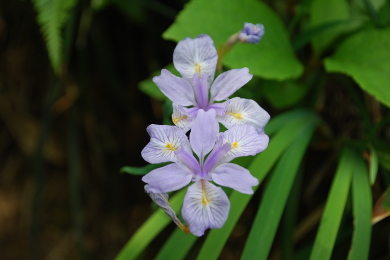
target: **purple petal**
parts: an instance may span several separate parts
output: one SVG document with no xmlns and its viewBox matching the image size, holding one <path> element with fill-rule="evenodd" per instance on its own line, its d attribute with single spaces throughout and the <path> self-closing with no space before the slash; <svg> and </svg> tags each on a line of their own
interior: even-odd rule
<svg viewBox="0 0 390 260">
<path fill-rule="evenodd" d="M 222 116 L 217 117 L 218 121 L 222 123 L 228 129 L 235 125 L 248 124 L 253 125 L 256 129 L 258 133 L 264 133 L 264 126 L 266 125 L 270 118 L 269 114 L 254 101 L 249 99 L 245 99 L 236 97 L 230 100 L 226 110 L 226 114 Z"/>
<path fill-rule="evenodd" d="M 151 137 L 150 141 L 142 151 L 141 154 L 145 161 L 154 164 L 154 163 L 169 162 L 169 161 L 174 162 L 176 161 L 175 151 L 182 147 L 188 151 L 192 151 L 191 150 L 190 144 L 186 135 L 184 131 L 179 128 L 175 126 L 157 125 L 152 124 L 147 127 L 147 131 Z"/>
<path fill-rule="evenodd" d="M 208 105 L 208 92 L 209 92 L 208 88 L 207 77 L 207 73 L 200 78 L 197 74 L 194 75 L 193 80 L 193 85 L 196 99 L 198 107 L 202 109 L 207 109 Z"/>
<path fill-rule="evenodd" d="M 262 134 L 258 134 L 255 128 L 251 125 L 248 124 L 244 125 L 240 125 L 234 126 L 228 130 L 218 136 L 218 139 L 222 139 L 222 144 L 230 144 L 230 149 L 219 163 L 228 162 L 235 158 L 244 156 L 255 155 L 260 152 L 266 149 L 268 145 L 269 139 L 268 135 Z"/>
<path fill-rule="evenodd" d="M 228 143 L 223 144 L 223 141 L 221 137 L 217 142 L 213 150 L 208 156 L 203 166 L 203 171 L 207 173 L 208 173 L 214 169 L 219 163 L 223 157 L 225 157 L 227 153 L 231 150 L 231 145 Z"/>
<path fill-rule="evenodd" d="M 179 149 L 179 150 L 175 152 L 175 154 L 179 163 L 185 166 L 194 174 L 196 174 L 200 172 L 200 166 L 198 162 L 191 152 L 189 152 L 184 149 Z"/>
<path fill-rule="evenodd" d="M 238 165 L 230 163 L 226 163 L 220 165 L 213 170 L 212 177 L 213 181 L 218 184 L 224 186 L 234 189 L 242 193 L 249 194 L 253 194 L 252 186 L 255 186 L 259 184 L 258 180 L 250 174 L 248 170 Z"/>
<path fill-rule="evenodd" d="M 222 116 L 226 113 L 226 109 L 229 102 L 229 99 L 228 101 L 221 103 L 213 103 L 208 106 L 209 111 L 211 109 L 212 109 L 216 111 L 216 115 L 218 116 Z"/>
<path fill-rule="evenodd" d="M 200 109 L 194 122 L 193 123 L 192 128 L 190 134 L 190 141 L 192 149 L 197 155 L 202 164 L 204 156 L 209 153 L 214 146 L 219 131 L 219 127 L 214 110 L 209 110 L 205 112 L 204 110 Z"/>
<path fill-rule="evenodd" d="M 202 236 L 207 228 L 220 228 L 223 226 L 227 219 L 230 208 L 230 203 L 228 198 L 222 189 L 212 184 L 205 180 L 200 180 L 189 187 L 183 203 L 182 214 L 183 218 L 189 226 L 190 232 L 197 236 Z"/>
<path fill-rule="evenodd" d="M 186 38 L 178 43 L 174 51 L 173 60 L 175 68 L 179 71 L 183 78 L 191 82 L 193 77 L 197 73 L 201 77 L 203 74 L 208 73 L 208 84 L 210 85 L 214 78 L 214 75 L 218 58 L 217 52 L 214 46 L 213 41 L 209 35 L 204 34 L 198 36 L 194 39 Z"/>
<path fill-rule="evenodd" d="M 184 107 L 176 103 L 173 103 L 173 109 L 172 120 L 174 124 L 180 128 L 185 132 L 186 132 L 190 129 L 195 118 L 190 116 L 188 112 L 187 113 L 187 108 Z"/>
<path fill-rule="evenodd" d="M 143 176 L 142 181 L 148 184 L 147 191 L 149 193 L 164 193 L 181 189 L 185 186 L 190 183 L 193 175 L 191 171 L 184 166 L 178 163 L 174 163 L 154 170 Z"/>
<path fill-rule="evenodd" d="M 168 98 L 174 102 L 184 106 L 188 106 L 196 104 L 194 97 L 194 93 L 191 85 L 185 80 L 172 74 L 172 73 L 165 69 L 161 70 L 161 76 L 157 76 L 153 77 L 153 81 L 159 88 Z"/>
<path fill-rule="evenodd" d="M 213 102 L 214 100 L 219 101 L 226 99 L 245 84 L 252 79 L 253 75 L 249 73 L 249 68 L 243 68 L 241 69 L 233 69 L 223 73 L 218 76 L 211 87 L 211 95 L 210 102 Z"/>
</svg>

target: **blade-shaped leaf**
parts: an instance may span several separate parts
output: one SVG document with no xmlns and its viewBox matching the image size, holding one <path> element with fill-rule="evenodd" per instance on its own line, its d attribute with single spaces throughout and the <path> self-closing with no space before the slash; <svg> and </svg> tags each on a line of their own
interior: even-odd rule
<svg viewBox="0 0 390 260">
<path fill-rule="evenodd" d="M 342 152 L 340 160 L 329 194 L 321 221 L 319 229 L 317 233 L 313 249 L 312 250 L 310 258 L 311 260 L 322 259 L 330 259 L 336 238 L 348 195 L 351 182 L 352 175 L 354 168 L 354 158 L 353 152 L 346 147 Z"/>
<path fill-rule="evenodd" d="M 290 145 L 303 128 L 307 127 L 307 125 L 316 125 L 318 122 L 318 117 L 312 112 L 310 113 L 302 113 L 299 117 L 292 112 L 292 116 L 296 117 L 295 120 L 289 121 L 270 139 L 270 144 L 266 150 L 255 158 L 249 168 L 250 172 L 261 182 L 286 148 Z M 229 198 L 231 202 L 231 208 L 228 219 L 223 228 L 219 229 L 211 230 L 199 254 L 197 259 L 217 259 L 233 229 L 246 206 L 251 198 L 252 197 L 235 191 L 234 190 Z M 258 189 L 254 186 L 254 190 Z"/>
<path fill-rule="evenodd" d="M 299 77 L 303 72 L 303 68 L 300 62 L 296 58 L 287 33 L 282 21 L 276 13 L 261 1 L 251 0 L 232 1 L 228 0 L 197 0 L 189 2 L 178 16 L 175 22 L 163 35 L 164 38 L 179 41 L 187 37 L 194 37 L 201 34 L 208 34 L 213 38 L 216 47 L 227 41 L 230 36 L 243 28 L 244 22 L 261 23 L 265 26 L 265 34 L 262 40 L 258 45 L 238 43 L 227 55 L 224 59 L 224 64 L 232 68 L 237 68 L 248 67 L 251 73 L 264 78 L 271 79 L 282 80 Z"/>
<path fill-rule="evenodd" d="M 118 260 L 127 260 L 136 259 L 139 255 L 159 233 L 172 221 L 161 209 L 157 209 L 136 232 L 122 249 L 115 259 Z M 181 207 L 186 191 L 186 189 L 182 189 L 173 196 L 171 198 L 169 201 L 173 209 L 177 212 Z"/>
<path fill-rule="evenodd" d="M 367 170 L 363 159 L 355 154 L 354 159 L 354 170 L 352 182 L 353 211 L 355 228 L 352 243 L 351 249 L 348 256 L 348 260 L 361 259 L 368 259 L 370 247 L 371 237 L 371 228 L 372 206 L 372 198 L 369 179 Z"/>
<path fill-rule="evenodd" d="M 265 191 L 263 198 L 253 224 L 244 249 L 243 254 L 241 259 L 267 259 L 270 250 L 282 215 L 293 183 L 304 154 L 317 124 L 309 124 L 304 128 L 300 129 L 300 133 L 296 136 L 294 140 L 279 160 Z"/>
</svg>

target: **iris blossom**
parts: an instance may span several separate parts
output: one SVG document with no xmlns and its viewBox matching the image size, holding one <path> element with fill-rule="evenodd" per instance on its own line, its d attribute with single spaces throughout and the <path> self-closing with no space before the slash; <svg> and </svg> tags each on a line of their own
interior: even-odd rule
<svg viewBox="0 0 390 260">
<path fill-rule="evenodd" d="M 257 24 L 255 25 L 251 23 L 246 23 L 245 22 L 244 27 L 238 36 L 239 40 L 244 43 L 251 43 L 255 44 L 259 43 L 265 32 L 264 26 L 261 24 Z"/>
<path fill-rule="evenodd" d="M 173 60 L 175 68 L 179 71 L 182 77 L 177 77 L 167 70 L 163 69 L 160 76 L 153 77 L 153 81 L 168 98 L 173 101 L 173 112 L 172 119 L 175 125 L 187 131 L 191 128 L 197 115 L 197 111 L 201 109 L 205 111 L 214 110 L 216 117 L 211 120 L 217 120 L 229 128 L 235 125 L 242 124 L 250 124 L 254 126 L 259 133 L 264 133 L 264 127 L 270 118 L 269 114 L 254 101 L 240 98 L 235 98 L 234 102 L 227 100 L 232 94 L 252 79 L 253 74 L 249 74 L 249 68 L 233 69 L 221 74 L 213 81 L 217 63 L 218 57 L 213 41 L 210 36 L 204 34 L 196 37 L 195 39 L 187 38 L 179 42 L 174 51 Z"/>
<path fill-rule="evenodd" d="M 189 227 L 191 233 L 197 236 L 202 236 L 207 228 L 221 228 L 226 221 L 230 208 L 230 203 L 227 196 L 222 189 L 211 182 L 234 189 L 245 194 L 253 194 L 252 186 L 258 185 L 258 180 L 252 176 L 248 170 L 238 165 L 229 163 L 234 158 L 243 156 L 254 155 L 262 151 L 267 147 L 269 139 L 267 135 L 258 133 L 254 127 L 248 124 L 235 126 L 220 134 L 218 124 L 215 118 L 217 113 L 212 109 L 206 111 L 199 109 L 188 139 L 184 131 L 178 127 L 170 126 L 150 125 L 147 130 L 152 139 L 142 151 L 143 158 L 150 163 L 173 162 L 172 164 L 156 169 L 146 175 L 141 179 L 147 184 L 146 188 L 148 193 L 164 193 L 181 189 L 190 183 L 194 182 L 188 189 L 183 202 L 182 215 Z"/>
</svg>

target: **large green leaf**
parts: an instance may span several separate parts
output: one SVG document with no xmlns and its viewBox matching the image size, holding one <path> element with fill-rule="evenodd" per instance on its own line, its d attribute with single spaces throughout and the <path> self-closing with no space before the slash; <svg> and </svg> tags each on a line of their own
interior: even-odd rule
<svg viewBox="0 0 390 260">
<path fill-rule="evenodd" d="M 325 60 L 325 67 L 328 72 L 339 72 L 349 75 L 359 84 L 361 88 L 377 98 L 381 102 L 390 107 L 390 28 L 385 29 L 370 29 L 364 30 L 352 36 L 343 42 L 338 48 L 333 56 Z"/>
<path fill-rule="evenodd" d="M 299 77 L 303 71 L 303 67 L 296 58 L 285 28 L 280 18 L 265 4 L 259 1 L 253 0 L 243 0 L 239 1 L 223 0 L 193 0 L 186 5 L 184 10 L 179 14 L 174 24 L 163 34 L 164 38 L 179 41 L 187 37 L 194 37 L 200 34 L 208 34 L 213 38 L 216 45 L 217 46 L 227 41 L 230 36 L 242 29 L 244 22 L 261 23 L 265 26 L 265 34 L 262 40 L 258 45 L 248 44 L 237 44 L 224 59 L 224 64 L 229 67 L 234 68 L 248 67 L 252 73 L 260 77 L 271 79 L 282 80 Z"/>
<path fill-rule="evenodd" d="M 63 50 L 62 48 L 63 44 L 63 40 L 62 29 L 66 22 L 69 17 L 70 11 L 74 6 L 77 2 L 74 0 L 32 0 L 34 6 L 38 13 L 37 18 L 38 23 L 41 27 L 41 31 L 44 36 L 51 64 L 55 72 L 59 73 L 60 68 L 60 64 L 63 58 Z"/>
<path fill-rule="evenodd" d="M 279 161 L 274 172 L 271 177 L 266 189 L 259 209 L 252 227 L 241 259 L 267 259 L 282 215 L 293 184 L 304 154 L 317 124 L 309 124 L 304 128 L 302 128 L 300 133 L 291 144 Z"/>
<path fill-rule="evenodd" d="M 311 260 L 324 259 L 322 260 L 330 259 L 336 239 L 347 199 L 351 182 L 354 166 L 354 153 L 349 149 L 344 149 L 342 153 L 335 177 L 332 184 L 321 221 L 320 225 L 310 257 Z"/>
</svg>

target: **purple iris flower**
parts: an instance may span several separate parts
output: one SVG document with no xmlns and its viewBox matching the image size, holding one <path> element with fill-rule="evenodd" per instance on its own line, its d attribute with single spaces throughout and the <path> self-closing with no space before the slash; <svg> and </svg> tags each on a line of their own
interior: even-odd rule
<svg viewBox="0 0 390 260">
<path fill-rule="evenodd" d="M 212 120 L 217 120 L 229 128 L 234 125 L 251 123 L 259 133 L 264 133 L 263 129 L 271 116 L 255 102 L 251 100 L 236 98 L 234 102 L 227 100 L 232 94 L 252 79 L 253 74 L 249 74 L 248 68 L 234 69 L 228 71 L 221 74 L 213 81 L 218 57 L 213 41 L 210 36 L 204 34 L 196 37 L 195 39 L 187 38 L 179 42 L 174 51 L 173 60 L 175 68 L 179 71 L 182 77 L 177 77 L 167 70 L 163 69 L 160 76 L 153 77 L 153 81 L 168 98 L 173 101 L 173 112 L 172 119 L 175 125 L 187 131 L 191 128 L 197 115 L 197 111 L 201 109 L 205 111 L 214 110 L 216 117 Z"/>
<path fill-rule="evenodd" d="M 220 134 L 218 124 L 215 118 L 217 113 L 212 109 L 205 111 L 199 108 L 188 140 L 184 131 L 178 127 L 170 126 L 150 125 L 147 130 L 151 137 L 151 140 L 141 153 L 144 159 L 150 163 L 169 162 L 175 162 L 166 166 L 153 170 L 141 179 L 147 184 L 147 193 L 164 193 L 181 189 L 191 182 L 196 182 L 188 188 L 182 208 L 182 215 L 189 227 L 191 233 L 197 236 L 202 236 L 207 228 L 219 228 L 223 226 L 227 219 L 230 208 L 230 203 L 227 196 L 220 187 L 215 186 L 211 181 L 219 185 L 229 187 L 243 193 L 253 194 L 252 186 L 258 185 L 258 180 L 252 176 L 248 170 L 238 165 L 229 163 L 232 159 L 243 156 L 254 155 L 264 150 L 268 145 L 269 137 L 264 134 L 259 134 L 253 126 L 249 124 L 235 126 Z M 193 156 L 194 151 L 198 159 Z"/>
<path fill-rule="evenodd" d="M 261 24 L 257 24 L 255 25 L 251 23 L 246 23 L 245 22 L 244 27 L 238 37 L 241 42 L 247 43 L 251 43 L 255 44 L 259 43 L 265 32 L 264 26 Z"/>
</svg>

